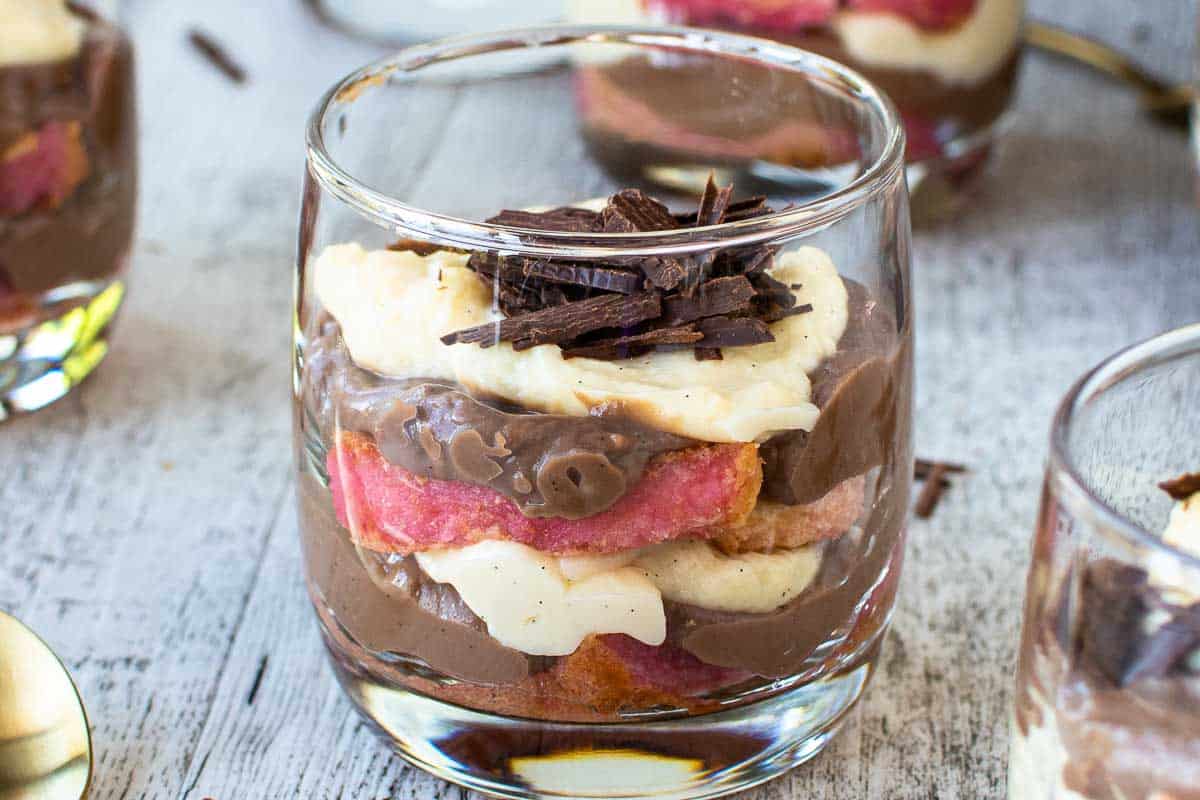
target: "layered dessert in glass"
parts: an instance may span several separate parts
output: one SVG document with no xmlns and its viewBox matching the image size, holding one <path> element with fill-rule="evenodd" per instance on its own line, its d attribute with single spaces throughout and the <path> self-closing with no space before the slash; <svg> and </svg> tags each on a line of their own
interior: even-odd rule
<svg viewBox="0 0 1200 800">
<path fill-rule="evenodd" d="M 750 33 L 819 53 L 855 68 L 884 90 L 898 106 L 908 134 L 908 157 L 916 211 L 920 219 L 941 219 L 962 208 L 965 192 L 984 165 L 1013 100 L 1019 61 L 1024 0 L 568 0 L 569 17 L 580 22 L 629 23 L 660 22 Z M 597 66 L 579 76 L 579 103 L 600 154 L 617 169 L 627 169 L 627 149 L 651 146 L 660 150 L 660 159 L 687 160 L 700 153 L 738 158 L 750 156 L 807 168 L 825 165 L 825 150 L 813 148 L 811 134 L 777 118 L 760 118 L 749 130 L 724 126 L 717 120 L 704 120 L 702 109 L 686 108 L 638 62 Z M 693 123 L 704 138 L 681 140 L 675 122 L 684 115 L 698 117 Z"/>
<path fill-rule="evenodd" d="M 1200 326 L 1165 335 L 1120 354 L 1093 373 L 1069 395 L 1056 422 L 1052 457 L 1030 574 L 1018 674 L 1009 775 L 1009 797 L 1014 800 L 1064 798 L 1095 800 L 1188 800 L 1200 797 L 1200 470 L 1200 412 L 1193 401 L 1200 386 Z"/>
<path fill-rule="evenodd" d="M 136 197 L 136 119 L 131 46 L 121 30 L 83 6 L 56 0 L 0 0 L 0 420 L 11 413 L 33 410 L 62 396 L 87 375 L 108 351 L 103 332 L 123 297 L 123 279 L 133 234 Z"/>
<path fill-rule="evenodd" d="M 778 61 L 758 59 L 762 91 L 822 97 L 801 120 L 847 145 L 844 169 L 855 174 L 836 196 L 796 205 L 708 179 L 697 195 L 655 196 L 646 186 L 604 186 L 601 169 L 587 160 L 570 100 L 576 70 L 597 58 L 664 55 L 687 58 L 678 87 L 720 99 L 737 87 L 721 83 L 726 63 L 752 58 L 753 41 L 729 36 L 715 52 L 687 34 L 557 28 L 434 44 L 367 68 L 331 90 L 310 124 L 296 319 L 296 412 L 302 535 L 310 593 L 338 676 L 362 713 L 417 765 L 473 788 L 525 794 L 696 796 L 750 785 L 818 753 L 862 691 L 878 655 L 898 584 L 911 473 L 911 351 L 902 132 L 890 106 L 873 90 L 826 60 L 790 51 Z M 414 103 L 448 111 L 446 129 L 407 116 Z"/>
</svg>

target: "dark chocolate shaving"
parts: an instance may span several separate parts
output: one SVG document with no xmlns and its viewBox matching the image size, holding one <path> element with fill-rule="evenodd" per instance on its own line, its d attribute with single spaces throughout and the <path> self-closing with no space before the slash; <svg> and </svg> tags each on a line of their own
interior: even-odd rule
<svg viewBox="0 0 1200 800">
<path fill-rule="evenodd" d="M 652 232 L 670 230 L 680 227 L 679 223 L 670 213 L 665 206 L 636 189 L 625 189 L 612 196 L 608 205 L 601 214 L 605 231 Z"/>
<path fill-rule="evenodd" d="M 960 464 L 916 458 L 914 468 L 914 478 L 925 483 L 918 497 L 913 511 L 916 516 L 923 519 L 930 518 L 935 512 L 945 491 L 952 485 L 947 475 L 967 472 L 967 468 Z"/>
<path fill-rule="evenodd" d="M 692 349 L 698 361 L 723 359 L 721 349 L 775 341 L 768 324 L 813 311 L 811 304 L 798 305 L 793 288 L 771 277 L 768 271 L 778 250 L 772 246 L 742 246 L 691 255 L 624 256 L 605 260 L 536 259 L 490 252 L 473 253 L 466 264 L 488 287 L 505 319 L 443 336 L 443 343 L 489 345 L 507 340 L 518 350 L 545 344 L 558 344 L 565 356 L 613 360 L 636 357 L 657 350 Z M 773 213 L 762 196 L 733 203 L 733 186 L 719 188 L 710 177 L 695 212 L 673 215 L 666 206 L 636 189 L 625 189 L 612 196 L 602 211 L 563 207 L 541 212 L 506 210 L 489 219 L 490 223 L 533 229 L 587 233 L 619 232 L 642 233 L 710 226 Z M 396 246 L 416 250 L 415 246 L 403 241 Z"/>
<path fill-rule="evenodd" d="M 755 296 L 755 289 L 744 276 L 730 276 L 709 281 L 701 285 L 692 297 L 670 296 L 664 300 L 662 322 L 666 325 L 678 325 L 709 317 L 745 311 L 749 309 L 751 299 Z"/>
<path fill-rule="evenodd" d="M 700 342 L 704 347 L 715 348 L 743 346 L 771 342 L 775 340 L 766 323 L 750 317 L 709 317 L 696 322 L 696 327 L 704 335 Z"/>
<path fill-rule="evenodd" d="M 732 197 L 732 184 L 719 190 L 716 186 L 712 175 L 710 175 L 697 213 L 696 222 L 696 227 L 703 227 L 717 224 L 725 217 Z"/>
<path fill-rule="evenodd" d="M 935 468 L 940 467 L 943 474 L 947 473 L 956 474 L 967 472 L 967 467 L 963 464 L 926 459 L 917 457 L 915 460 L 914 469 L 914 477 L 918 480 L 924 480 L 928 478 Z"/>
<path fill-rule="evenodd" d="M 1181 501 L 1186 500 L 1196 493 L 1200 493 L 1200 472 L 1185 474 L 1173 479 L 1161 482 L 1159 487 L 1170 495 L 1174 500 Z"/>
<path fill-rule="evenodd" d="M 524 269 L 524 275 L 543 278 L 552 282 L 589 287 L 609 292 L 624 294 L 632 294 L 642 288 L 642 278 L 637 274 L 623 270 L 589 266 L 582 264 L 565 264 L 542 260 L 527 260 Z"/>
<path fill-rule="evenodd" d="M 571 207 L 558 207 L 545 212 L 532 212 L 513 210 L 505 210 L 486 221 L 492 224 L 549 231 L 578 232 L 598 232 L 600 228 L 600 213 L 586 209 Z"/>
<path fill-rule="evenodd" d="M 188 34 L 188 41 L 209 63 L 221 72 L 232 82 L 240 85 L 246 83 L 247 79 L 246 71 L 239 65 L 217 41 L 208 34 L 198 29 L 191 29 Z"/>
<path fill-rule="evenodd" d="M 813 308 L 812 304 L 804 304 L 786 308 L 778 307 L 766 312 L 760 314 L 759 319 L 767 323 L 773 323 L 788 317 L 804 314 L 812 312 Z"/>
<path fill-rule="evenodd" d="M 690 272 L 684 260 L 657 256 L 644 259 L 640 265 L 646 278 L 652 286 L 668 291 L 676 288 L 683 282 Z"/>
<path fill-rule="evenodd" d="M 939 503 L 944 490 L 949 487 L 949 481 L 945 479 L 946 470 L 944 464 L 934 464 L 928 474 L 921 492 L 918 497 L 914 512 L 918 518 L 926 519 L 931 517 Z"/>
<path fill-rule="evenodd" d="M 726 223 L 749 219 L 773 213 L 773 209 L 766 205 L 767 197 L 759 195 L 732 203 L 728 207 L 721 222 Z M 698 215 L 690 213 L 673 214 L 674 219 L 681 225 L 692 224 Z"/>
<path fill-rule="evenodd" d="M 593 331 L 608 328 L 624 328 L 658 316 L 661 312 L 661 303 L 657 295 L 646 293 L 632 297 L 610 294 L 597 296 L 536 311 L 449 334 L 441 338 L 444 344 L 467 343 L 486 347 L 501 341 L 512 341 L 515 349 L 524 349 L 541 344 L 566 342 Z"/>
<path fill-rule="evenodd" d="M 645 333 L 602 340 L 582 346 L 563 349 L 563 358 L 584 357 L 605 360 L 615 360 L 632 357 L 649 351 L 652 346 L 674 344 L 692 344 L 704 338 L 704 334 L 690 326 L 653 330 Z"/>
</svg>

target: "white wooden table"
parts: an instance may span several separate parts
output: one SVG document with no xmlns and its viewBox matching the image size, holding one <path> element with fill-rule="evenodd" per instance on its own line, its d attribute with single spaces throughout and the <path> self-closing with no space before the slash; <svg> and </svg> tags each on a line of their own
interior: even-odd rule
<svg viewBox="0 0 1200 800">
<path fill-rule="evenodd" d="M 110 359 L 79 393 L 43 413 L 0 426 L 0 607 L 30 623 L 64 656 L 87 701 L 97 747 L 96 798 L 458 798 L 465 793 L 400 764 L 356 717 L 328 671 L 302 583 L 291 484 L 288 322 L 304 120 L 320 89 L 379 51 L 318 27 L 294 0 L 175 2 L 135 0 L 125 5 L 140 46 L 144 136 L 144 201 L 130 297 Z M 915 521 L 898 613 L 876 682 L 839 740 L 814 762 L 747 796 L 755 798 L 993 798 L 1003 795 L 1009 701 L 1024 575 L 1051 410 L 1071 381 L 1099 357 L 1126 343 L 1200 317 L 1200 227 L 1185 139 L 1136 117 L 1134 100 L 1097 77 L 1035 57 L 1026 64 L 1018 121 L 985 195 L 969 219 L 919 238 L 916 249 L 919 387 L 918 452 L 971 464 L 930 522 Z M 1032 4 L 1039 15 L 1135 49 L 1164 73 L 1190 74 L 1195 0 L 1040 0 Z M 252 83 L 239 90 L 185 46 L 185 30 L 196 23 L 213 32 L 248 67 Z"/>
</svg>

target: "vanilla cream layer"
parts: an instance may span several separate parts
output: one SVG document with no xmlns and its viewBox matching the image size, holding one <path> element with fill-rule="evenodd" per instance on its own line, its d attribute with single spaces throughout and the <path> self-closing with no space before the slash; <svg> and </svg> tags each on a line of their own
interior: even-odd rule
<svg viewBox="0 0 1200 800">
<path fill-rule="evenodd" d="M 971 16 L 956 28 L 946 31 L 928 31 L 897 15 L 877 12 L 843 11 L 835 17 L 834 27 L 846 51 L 857 61 L 872 67 L 929 71 L 948 84 L 970 86 L 982 83 L 1001 69 L 1017 45 L 1024 11 L 1024 0 L 980 0 Z"/>
<path fill-rule="evenodd" d="M 49 62 L 71 58 L 79 52 L 85 28 L 84 21 L 68 10 L 65 0 L 0 0 L 0 66 Z"/>
<path fill-rule="evenodd" d="M 818 415 L 807 374 L 834 353 L 847 324 L 847 290 L 827 254 L 809 246 L 780 256 L 772 274 L 784 283 L 801 286 L 793 291 L 798 303 L 811 303 L 814 311 L 785 319 L 770 326 L 776 342 L 723 349 L 723 361 L 696 361 L 691 351 L 667 352 L 614 362 L 582 358 L 564 359 L 556 344 L 515 351 L 507 342 L 485 348 L 474 345 L 443 345 L 441 335 L 504 318 L 491 304 L 491 291 L 466 266 L 466 255 L 438 252 L 424 258 L 411 252 L 367 251 L 355 243 L 326 247 L 314 264 L 313 281 L 318 302 L 337 319 L 353 360 L 361 366 L 391 377 L 418 377 L 456 381 L 474 392 L 499 397 L 531 410 L 580 416 L 612 408 L 655 428 L 708 442 L 759 442 L 778 430 L 811 429 Z"/>
<path fill-rule="evenodd" d="M 418 564 L 433 580 L 453 586 L 467 606 L 488 625 L 488 634 L 505 646 L 533 655 L 562 656 L 574 652 L 588 635 L 622 633 L 654 646 L 662 644 L 667 634 L 663 598 L 716 610 L 755 613 L 766 613 L 798 596 L 815 578 L 821 563 L 821 549 L 813 546 L 769 554 L 753 553 L 726 555 L 704 541 L 669 542 L 619 554 L 590 557 L 556 557 L 515 542 L 487 541 L 466 547 L 416 553 Z"/>
</svg>

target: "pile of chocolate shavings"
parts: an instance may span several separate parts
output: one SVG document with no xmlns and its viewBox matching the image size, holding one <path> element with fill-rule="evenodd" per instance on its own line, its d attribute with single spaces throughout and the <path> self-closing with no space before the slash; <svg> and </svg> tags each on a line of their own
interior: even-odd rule
<svg viewBox="0 0 1200 800">
<path fill-rule="evenodd" d="M 697 256 L 622 257 L 605 261 L 578 261 L 507 256 L 489 252 L 473 254 L 467 264 L 492 290 L 495 304 L 506 318 L 442 336 L 444 344 L 476 344 L 485 348 L 497 342 L 510 342 L 516 351 L 546 344 L 559 345 L 564 356 L 618 361 L 656 351 L 691 349 L 698 360 L 721 359 L 721 349 L 775 341 L 768 326 L 787 317 L 812 311 L 811 305 L 798 305 L 792 289 L 768 274 L 777 250 L 768 246 L 731 247 Z M 732 202 L 733 186 L 718 189 L 711 176 L 696 212 L 673 215 L 663 204 L 635 189 L 625 189 L 612 196 L 602 212 L 568 206 L 541 212 L 505 210 L 487 222 L 517 227 L 579 233 L 623 233 L 668 231 L 738 221 L 773 213 L 763 196 Z"/>
</svg>

